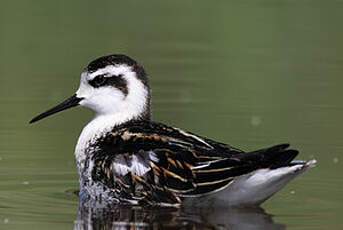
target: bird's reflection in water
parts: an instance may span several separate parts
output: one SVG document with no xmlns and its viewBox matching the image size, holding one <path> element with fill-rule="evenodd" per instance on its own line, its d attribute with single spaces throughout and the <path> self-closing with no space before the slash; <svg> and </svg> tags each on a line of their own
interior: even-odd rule
<svg viewBox="0 0 343 230">
<path fill-rule="evenodd" d="M 232 230 L 241 229 L 247 230 L 254 229 L 268 230 L 275 229 L 285 229 L 284 225 L 274 223 L 271 215 L 267 214 L 262 208 L 220 208 L 200 209 L 184 208 L 180 209 L 172 208 L 165 208 L 129 206 L 103 206 L 91 204 L 88 202 L 79 202 L 78 213 L 73 230 L 117 229 L 126 230 L 166 229 L 170 230 L 183 229 L 221 229 L 228 229 Z"/>
</svg>

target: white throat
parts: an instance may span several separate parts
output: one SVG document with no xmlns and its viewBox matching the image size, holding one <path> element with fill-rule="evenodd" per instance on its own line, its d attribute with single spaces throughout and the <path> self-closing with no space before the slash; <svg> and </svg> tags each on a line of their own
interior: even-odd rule
<svg viewBox="0 0 343 230">
<path fill-rule="evenodd" d="M 124 120 L 122 116 L 118 116 L 104 115 L 102 116 L 96 115 L 83 129 L 79 137 L 75 150 L 75 155 L 77 162 L 79 162 L 86 158 L 86 148 L 96 140 L 112 130 L 115 125 L 119 124 Z"/>
</svg>

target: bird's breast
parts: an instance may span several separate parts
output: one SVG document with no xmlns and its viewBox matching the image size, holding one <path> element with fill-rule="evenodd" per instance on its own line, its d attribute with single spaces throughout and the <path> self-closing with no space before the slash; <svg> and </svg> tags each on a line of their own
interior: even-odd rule
<svg viewBox="0 0 343 230">
<path fill-rule="evenodd" d="M 96 148 L 96 142 L 105 135 L 112 130 L 114 125 L 111 125 L 111 121 L 113 121 L 114 120 L 110 117 L 96 117 L 84 127 L 78 139 L 77 146 L 76 144 L 75 151 L 75 156 L 79 170 L 81 166 L 82 167 L 88 154 L 92 153 L 92 148 Z"/>
</svg>

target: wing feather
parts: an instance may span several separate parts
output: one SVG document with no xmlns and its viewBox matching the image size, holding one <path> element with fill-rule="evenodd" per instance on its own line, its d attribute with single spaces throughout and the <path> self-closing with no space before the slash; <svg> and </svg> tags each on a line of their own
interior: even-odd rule
<svg viewBox="0 0 343 230">
<path fill-rule="evenodd" d="M 201 196 L 202 194 L 218 190 L 229 184 L 237 173 L 237 168 L 241 163 L 237 160 L 228 158 L 244 152 L 230 146 L 210 140 L 182 130 L 169 127 L 162 124 L 149 122 L 138 123 L 116 128 L 101 140 L 96 152 L 92 155 L 95 165 L 93 172 L 93 180 L 106 184 L 109 188 L 114 189 L 121 195 L 128 199 L 151 201 L 159 201 L 164 203 L 173 202 L 180 202 L 179 196 Z"/>
</svg>

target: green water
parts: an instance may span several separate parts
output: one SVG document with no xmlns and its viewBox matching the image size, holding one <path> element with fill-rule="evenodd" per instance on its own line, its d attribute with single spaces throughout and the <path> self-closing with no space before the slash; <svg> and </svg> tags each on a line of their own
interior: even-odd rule
<svg viewBox="0 0 343 230">
<path fill-rule="evenodd" d="M 342 141 L 343 93 L 343 10 L 343 1 L 278 0 L 252 1 L 75 1 L 16 1 L 2 0 L 0 6 L 0 229 L 87 229 L 110 228 L 151 229 L 343 229 L 343 187 L 342 183 L 343 145 Z M 74 93 L 78 86 L 80 73 L 87 63 L 97 57 L 112 53 L 124 53 L 139 61 L 149 73 L 152 87 L 154 119 L 248 150 L 288 141 L 301 152 L 299 159 L 318 159 L 318 165 L 292 182 L 279 193 L 262 205 L 262 209 L 224 210 L 146 210 L 123 207 L 100 212 L 88 209 L 78 209 L 78 197 L 66 191 L 79 188 L 73 151 L 80 131 L 93 115 L 90 111 L 80 108 L 69 110 L 33 125 L 27 123 L 33 116 L 51 107 Z"/>
</svg>

